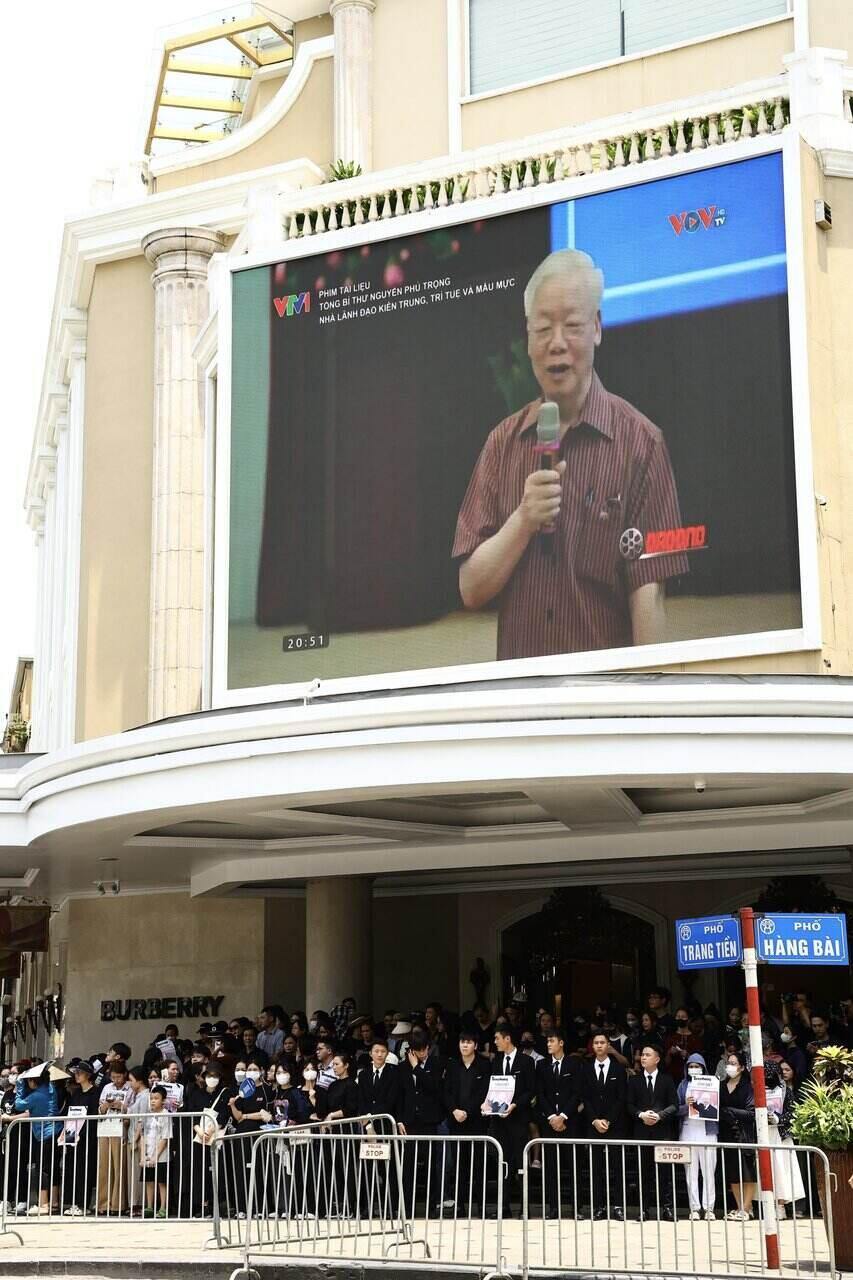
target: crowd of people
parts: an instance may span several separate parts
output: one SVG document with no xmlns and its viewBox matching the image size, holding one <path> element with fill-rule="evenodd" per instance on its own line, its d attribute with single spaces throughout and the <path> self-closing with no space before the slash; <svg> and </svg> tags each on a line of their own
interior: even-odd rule
<svg viewBox="0 0 853 1280">
<path fill-rule="evenodd" d="M 560 1028 L 550 1010 L 530 1011 L 518 1000 L 499 1010 L 480 1004 L 458 1016 L 435 1002 L 415 1014 L 388 1009 L 378 1022 L 347 998 L 330 1011 L 294 1012 L 268 1005 L 256 1016 L 202 1024 L 194 1041 L 180 1038 L 177 1025 L 167 1025 L 138 1058 L 126 1042 L 61 1065 L 25 1059 L 0 1070 L 0 1111 L 6 1167 L 7 1214 L 209 1215 L 217 1194 L 229 1213 L 246 1215 L 252 1145 L 261 1132 L 305 1125 L 385 1136 L 381 1122 L 368 1125 L 363 1117 L 390 1117 L 401 1134 L 424 1139 L 420 1156 L 408 1148 L 400 1182 L 412 1214 L 418 1197 L 427 1198 L 429 1211 L 496 1212 L 498 1171 L 503 1169 L 503 1212 L 511 1215 L 526 1145 L 544 1215 L 624 1219 L 626 1212 L 673 1221 L 682 1205 L 691 1218 L 752 1218 L 757 1179 L 754 1155 L 746 1149 L 717 1161 L 717 1142 L 756 1142 L 747 1018 L 737 1006 L 724 1018 L 714 1006 L 672 1005 L 669 990 L 655 986 L 641 1009 L 578 1011 Z M 791 1109 L 821 1047 L 853 1041 L 853 1003 L 846 1000 L 831 1012 L 814 1010 L 807 991 L 784 996 L 781 1016 L 761 1015 L 776 1194 L 783 1215 L 807 1194 L 790 1133 Z M 608 1147 L 634 1139 L 702 1143 L 682 1180 L 659 1174 L 651 1148 Z M 687 1106 L 687 1088 L 695 1076 L 718 1078 L 719 1107 L 705 1116 Z M 487 1144 L 448 1144 L 438 1163 L 430 1139 L 495 1137 L 504 1159 L 486 1163 Z M 301 1187 L 303 1209 L 329 1213 L 329 1193 L 315 1175 Z M 227 1175 L 214 1182 L 211 1160 L 222 1135 L 234 1136 Z M 335 1155 L 330 1175 L 336 1202 L 346 1207 L 350 1176 Z M 290 1155 L 264 1180 L 296 1179 Z M 496 1076 L 504 1080 L 500 1103 L 492 1094 Z M 387 1196 L 395 1198 L 392 1179 L 385 1174 Z"/>
</svg>

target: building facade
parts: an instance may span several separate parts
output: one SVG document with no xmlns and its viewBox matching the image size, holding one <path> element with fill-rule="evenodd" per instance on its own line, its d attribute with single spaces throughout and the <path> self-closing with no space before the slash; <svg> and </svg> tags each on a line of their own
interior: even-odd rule
<svg viewBox="0 0 853 1280">
<path fill-rule="evenodd" d="M 10 1003 L 19 1014 L 62 993 L 65 1035 L 22 1019 L 16 1046 L 81 1052 L 118 1037 L 141 1049 L 165 1019 L 190 1032 L 201 1012 L 252 1013 L 264 1002 L 326 1009 L 348 993 L 367 1008 L 470 1007 L 477 958 L 488 968 L 490 1003 L 523 987 L 534 1001 L 588 1007 L 601 993 L 634 1004 L 653 980 L 681 989 L 674 968 L 674 920 L 736 909 L 779 877 L 821 877 L 842 901 L 853 901 L 853 754 L 850 725 L 853 666 L 853 384 L 846 349 L 853 316 L 853 14 L 833 0 L 750 0 L 750 5 L 576 4 L 573 18 L 550 0 L 293 0 L 282 23 L 242 49 L 228 126 L 191 145 L 157 151 L 158 139 L 182 142 L 181 129 L 155 123 L 171 102 L 160 81 L 146 160 L 97 190 L 94 207 L 66 224 L 26 499 L 40 564 L 30 746 L 0 770 L 0 888 L 53 906 L 50 954 L 28 958 Z M 338 480 L 339 578 L 323 578 L 322 624 L 283 635 L 275 604 L 283 563 L 301 554 L 274 520 L 279 497 L 273 435 L 298 376 L 273 361 L 358 280 L 357 256 L 383 261 L 385 300 L 405 299 L 406 266 L 421 242 L 464 257 L 480 226 L 495 243 L 490 282 L 546 228 L 549 248 L 582 247 L 585 211 L 600 209 L 605 273 L 603 359 L 644 362 L 648 397 L 670 376 L 668 396 L 713 396 L 721 440 L 737 475 L 700 461 L 689 485 L 691 449 L 665 428 L 683 502 L 677 550 L 704 550 L 706 596 L 671 593 L 670 629 L 648 644 L 495 658 L 493 616 L 471 621 L 457 600 L 430 630 L 369 609 L 387 561 L 393 607 L 407 594 L 398 560 L 431 555 L 414 533 L 403 549 L 360 567 L 361 527 Z M 716 235 L 755 234 L 750 268 L 723 256 L 649 277 L 657 242 L 631 242 L 631 219 L 607 223 L 610 196 L 630 201 L 664 182 L 687 195 L 660 220 L 668 254 Z M 568 954 L 532 954 L 530 922 L 558 888 L 599 914 L 597 936 Z M 361 340 L 370 381 L 386 359 L 428 397 L 446 376 L 420 377 L 432 347 L 400 358 L 393 327 Z M 357 423 L 362 372 L 344 335 L 335 339 L 337 389 L 316 426 L 325 442 L 334 415 Z M 399 483 L 406 531 L 420 487 L 380 436 L 369 444 Z M 454 264 L 436 258 L 432 315 L 453 315 Z M 737 490 L 734 512 L 702 506 L 702 484 Z M 439 447 L 425 489 L 438 495 L 452 437 Z M 312 637 L 319 650 L 281 668 L 281 649 Z M 778 185 L 740 191 L 736 179 L 772 168 Z M 692 987 L 705 1001 L 730 995 L 710 973 Z M 656 300 L 671 282 L 693 300 L 661 309 Z M 636 328 L 654 315 L 664 326 L 653 341 Z M 762 248 L 778 216 L 783 250 Z M 317 358 L 308 338 L 298 368 Z M 763 412 L 765 437 L 748 434 Z M 703 339 L 688 317 L 703 312 Z"/>
</svg>

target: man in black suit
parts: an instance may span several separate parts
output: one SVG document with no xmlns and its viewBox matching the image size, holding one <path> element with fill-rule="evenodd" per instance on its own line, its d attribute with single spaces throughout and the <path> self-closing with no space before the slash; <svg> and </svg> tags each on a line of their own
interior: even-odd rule
<svg viewBox="0 0 853 1280">
<path fill-rule="evenodd" d="M 592 1038 L 593 1060 L 582 1064 L 580 1089 L 583 1106 L 584 1136 L 597 1141 L 591 1146 L 592 1178 L 592 1209 L 595 1220 L 608 1217 L 608 1187 L 609 1191 L 609 1216 L 624 1221 L 623 1147 L 615 1145 L 612 1150 L 598 1144 L 603 1140 L 617 1141 L 624 1138 L 626 1126 L 627 1071 L 611 1055 L 612 1046 L 607 1031 L 599 1029 Z"/>
<path fill-rule="evenodd" d="M 642 1072 L 628 1081 L 626 1106 L 634 1138 L 666 1143 L 676 1140 L 678 1104 L 676 1087 L 671 1077 L 660 1069 L 660 1049 L 654 1045 L 646 1045 L 641 1052 Z M 658 1210 L 658 1217 L 668 1221 L 674 1221 L 672 1176 L 670 1168 L 662 1167 L 658 1174 L 653 1147 L 642 1147 L 641 1152 L 642 1190 L 641 1218 L 649 1215 L 653 1208 Z"/>
<path fill-rule="evenodd" d="M 542 1135 L 549 1139 L 575 1139 L 579 1132 L 580 1084 L 581 1064 L 579 1059 L 566 1055 L 565 1035 L 560 1028 L 550 1028 L 546 1038 L 547 1056 L 537 1064 L 537 1104 Z M 543 1179 L 549 1217 L 559 1218 L 561 1194 L 565 1192 L 571 1209 L 577 1219 L 584 1217 L 577 1199 L 576 1173 L 579 1169 L 576 1146 L 542 1146 Z"/>
<path fill-rule="evenodd" d="M 496 1026 L 494 1039 L 497 1052 L 492 1064 L 491 1076 L 513 1076 L 513 1097 L 505 1111 L 496 1114 L 490 1110 L 488 1102 L 483 1104 L 485 1114 L 490 1115 L 489 1132 L 500 1144 L 504 1161 L 503 1216 L 511 1216 L 510 1194 L 516 1184 L 524 1148 L 526 1144 L 536 1090 L 535 1062 L 518 1049 L 519 1030 L 507 1021 L 499 1021 Z"/>
<path fill-rule="evenodd" d="M 438 1056 L 430 1053 L 430 1041 L 425 1031 L 416 1027 L 411 1034 L 406 1060 L 400 1067 L 402 1087 L 401 1120 L 398 1127 L 400 1133 L 411 1138 L 435 1136 L 445 1116 L 443 1101 L 443 1086 L 444 1064 Z M 406 1213 L 413 1216 L 416 1191 L 418 1155 L 423 1163 L 425 1185 L 429 1187 L 432 1210 L 437 1210 L 440 1199 L 443 1161 L 442 1152 L 443 1143 L 435 1142 L 414 1143 L 408 1141 L 404 1145 L 403 1178 Z"/>
<path fill-rule="evenodd" d="M 487 1122 L 482 1113 L 491 1074 L 491 1062 L 477 1051 L 480 1035 L 477 1025 L 463 1023 L 458 1039 L 460 1058 L 447 1060 L 443 1086 L 443 1099 L 447 1117 L 448 1132 L 451 1137 L 466 1138 L 486 1134 Z M 444 1183 L 446 1200 L 455 1202 L 464 1217 L 484 1202 L 484 1157 L 487 1144 L 479 1143 L 447 1143 L 447 1157 Z"/>
<path fill-rule="evenodd" d="M 401 1119 L 402 1097 L 402 1082 L 399 1068 L 386 1062 L 388 1054 L 387 1044 L 381 1040 L 375 1040 L 370 1051 L 370 1064 L 362 1067 L 357 1076 L 360 1114 L 375 1116 L 389 1115 L 395 1120 Z M 373 1127 L 377 1134 L 383 1134 L 388 1124 L 377 1121 Z"/>
</svg>

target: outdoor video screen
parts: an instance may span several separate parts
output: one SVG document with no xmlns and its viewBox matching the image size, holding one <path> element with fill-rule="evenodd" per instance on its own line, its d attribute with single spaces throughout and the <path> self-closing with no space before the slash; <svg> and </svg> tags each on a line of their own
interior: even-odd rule
<svg viewBox="0 0 853 1280">
<path fill-rule="evenodd" d="M 227 670 L 230 689 L 556 655 L 600 654 L 600 669 L 640 664 L 643 646 L 798 629 L 801 621 L 781 155 L 776 154 L 234 273 Z M 667 661 L 690 657 L 683 645 Z"/>
</svg>

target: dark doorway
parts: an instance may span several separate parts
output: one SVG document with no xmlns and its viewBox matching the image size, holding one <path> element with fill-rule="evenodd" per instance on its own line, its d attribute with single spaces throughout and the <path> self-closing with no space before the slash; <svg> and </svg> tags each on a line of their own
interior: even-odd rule
<svg viewBox="0 0 853 1280">
<path fill-rule="evenodd" d="M 621 1009 L 641 1003 L 656 979 L 654 926 L 614 907 L 598 889 L 591 887 L 556 889 L 543 908 L 502 931 L 502 987 L 504 1004 L 522 990 L 526 993 L 528 1010 L 533 1014 L 539 1007 L 550 1010 L 561 1022 L 574 1010 L 591 1010 L 601 1001 Z"/>
</svg>

